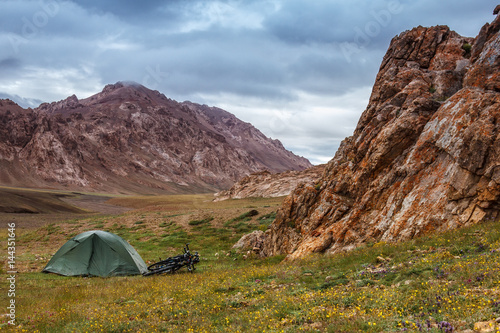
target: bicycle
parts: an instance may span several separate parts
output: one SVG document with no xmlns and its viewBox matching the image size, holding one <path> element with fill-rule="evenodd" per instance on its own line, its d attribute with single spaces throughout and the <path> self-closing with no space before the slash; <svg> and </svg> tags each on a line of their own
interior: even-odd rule
<svg viewBox="0 0 500 333">
<path fill-rule="evenodd" d="M 186 266 L 189 272 L 193 273 L 195 269 L 195 264 L 200 262 L 198 251 L 192 254 L 189 249 L 189 242 L 184 248 L 184 253 L 176 256 L 165 259 L 148 266 L 148 272 L 143 273 L 143 276 L 148 276 L 152 275 L 159 274 L 173 273 L 185 266 Z"/>
</svg>

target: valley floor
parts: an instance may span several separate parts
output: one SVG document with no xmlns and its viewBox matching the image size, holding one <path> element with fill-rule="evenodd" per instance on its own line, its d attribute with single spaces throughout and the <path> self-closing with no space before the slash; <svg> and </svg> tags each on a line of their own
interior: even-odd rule
<svg viewBox="0 0 500 333">
<path fill-rule="evenodd" d="M 1 223 L 16 221 L 16 267 L 20 271 L 16 276 L 16 326 L 8 326 L 8 316 L 0 317 L 0 331 L 38 332 L 368 332 L 428 331 L 433 332 L 466 332 L 481 324 L 494 330 L 497 325 L 494 319 L 500 316 L 500 223 L 492 222 L 442 234 L 424 237 L 400 244 L 371 243 L 352 252 L 333 256 L 314 256 L 295 262 L 283 261 L 284 257 L 262 259 L 246 252 L 238 253 L 230 248 L 242 235 L 256 229 L 265 230 L 272 221 L 283 198 L 230 200 L 214 203 L 210 195 L 119 197 L 97 203 L 129 209 L 123 212 L 91 213 L 85 205 L 86 196 L 72 198 L 69 202 L 85 212 L 33 214 L 1 214 Z M 183 271 L 173 275 L 102 278 L 69 278 L 40 272 L 61 245 L 80 232 L 94 229 L 106 230 L 118 234 L 133 245 L 146 262 L 181 253 L 183 245 L 189 241 L 192 251 L 199 251 L 202 259 L 193 275 Z M 0 272 L 6 277 L 8 227 L 0 229 L 2 268 Z M 11 297 L 4 291 L 0 295 L 1 314 L 6 313 Z M 24 216 L 38 217 L 42 222 L 23 224 Z M 0 284 L 3 291 L 9 290 L 9 282 L 3 277 Z M 255 209 L 258 215 L 247 214 Z"/>
</svg>

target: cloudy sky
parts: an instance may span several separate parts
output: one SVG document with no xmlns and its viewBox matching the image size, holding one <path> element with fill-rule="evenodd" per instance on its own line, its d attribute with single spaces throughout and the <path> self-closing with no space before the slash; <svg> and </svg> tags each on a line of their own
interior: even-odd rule
<svg viewBox="0 0 500 333">
<path fill-rule="evenodd" d="M 61 100 L 72 94 L 85 98 L 100 91 L 106 84 L 121 81 L 135 81 L 179 101 L 187 100 L 220 107 L 253 124 L 267 135 L 281 140 L 287 148 L 315 163 L 327 162 L 334 154 L 341 140 L 352 133 L 360 115 L 366 107 L 375 77 L 390 40 L 401 32 L 416 26 L 447 25 L 464 36 L 475 37 L 482 25 L 495 19 L 492 14 L 497 0 L 254 0 L 147 0 L 76 0 L 70 1 L 48 0 L 1 0 L 0 5 L 0 98 L 10 97 L 26 105 L 37 106 L 39 102 Z"/>
</svg>

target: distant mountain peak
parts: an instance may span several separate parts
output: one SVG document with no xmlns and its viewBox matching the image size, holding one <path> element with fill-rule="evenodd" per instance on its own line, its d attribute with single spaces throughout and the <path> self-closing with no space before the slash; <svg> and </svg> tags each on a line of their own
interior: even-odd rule
<svg viewBox="0 0 500 333">
<path fill-rule="evenodd" d="M 24 108 L 33 108 L 38 106 L 44 102 L 42 100 L 26 98 L 22 97 L 18 95 L 13 95 L 4 93 L 0 93 L 0 99 L 8 99 L 14 102 Z"/>
<path fill-rule="evenodd" d="M 142 85 L 134 81 L 119 81 L 114 84 L 109 84 L 104 87 L 102 91 L 102 92 L 113 91 L 122 88 L 128 88 L 141 89 L 141 90 L 145 89 L 149 90 L 149 89 Z"/>
</svg>

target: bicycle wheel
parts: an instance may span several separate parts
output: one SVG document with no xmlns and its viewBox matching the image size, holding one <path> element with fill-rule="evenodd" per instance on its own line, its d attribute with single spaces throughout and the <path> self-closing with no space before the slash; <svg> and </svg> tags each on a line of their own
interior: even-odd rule
<svg viewBox="0 0 500 333">
<path fill-rule="evenodd" d="M 178 269 L 176 264 L 170 264 L 168 265 L 164 265 L 155 269 L 152 269 L 142 275 L 147 276 L 157 274 L 161 274 L 173 272 Z"/>
<path fill-rule="evenodd" d="M 171 265 L 176 263 L 176 260 L 171 258 L 164 260 L 153 264 L 149 266 L 148 265 L 148 270 L 154 270 L 167 266 L 167 265 Z"/>
</svg>

